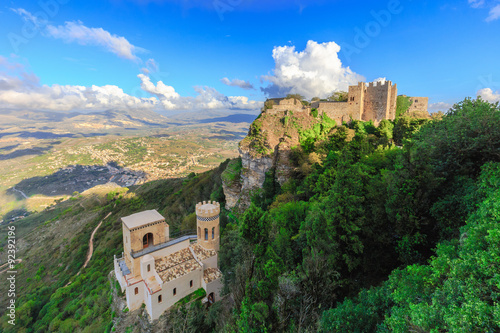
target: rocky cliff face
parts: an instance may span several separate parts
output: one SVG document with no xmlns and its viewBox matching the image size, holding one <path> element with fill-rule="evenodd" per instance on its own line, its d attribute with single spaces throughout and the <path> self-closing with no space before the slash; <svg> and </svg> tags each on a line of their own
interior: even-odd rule
<svg viewBox="0 0 500 333">
<path fill-rule="evenodd" d="M 233 177 L 223 177 L 223 186 L 226 199 L 226 208 L 242 211 L 249 207 L 251 198 L 263 185 L 267 172 L 274 168 L 275 180 L 281 185 L 289 180 L 295 168 L 290 161 L 291 148 L 299 146 L 304 137 L 305 132 L 321 125 L 322 121 L 321 115 L 314 116 L 308 112 L 296 112 L 286 111 L 269 113 L 263 110 L 260 116 L 252 123 L 247 137 L 240 142 L 239 149 L 241 164 L 241 169 L 235 183 L 234 170 L 229 168 L 225 173 Z"/>
</svg>

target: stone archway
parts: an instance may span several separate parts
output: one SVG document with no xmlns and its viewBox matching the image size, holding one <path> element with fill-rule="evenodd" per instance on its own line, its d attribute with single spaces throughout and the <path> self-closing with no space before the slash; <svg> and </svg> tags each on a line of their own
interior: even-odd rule
<svg viewBox="0 0 500 333">
<path fill-rule="evenodd" d="M 153 235 L 152 233 L 148 233 L 144 235 L 143 240 L 143 248 L 146 248 L 153 245 Z"/>
</svg>

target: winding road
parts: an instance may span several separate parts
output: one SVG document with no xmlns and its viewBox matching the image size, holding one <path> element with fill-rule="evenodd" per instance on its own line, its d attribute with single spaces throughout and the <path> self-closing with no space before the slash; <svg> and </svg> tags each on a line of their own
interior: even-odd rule
<svg viewBox="0 0 500 333">
<path fill-rule="evenodd" d="M 89 247 L 85 263 L 84 264 L 77 274 L 74 276 L 78 276 L 81 272 L 88 264 L 92 256 L 93 252 L 93 244 L 94 236 L 97 231 L 105 219 L 109 217 L 111 214 L 111 212 L 109 212 L 100 222 L 93 231 L 90 237 L 89 243 Z M 65 287 L 69 285 L 71 282 L 70 280 L 65 286 Z"/>
<path fill-rule="evenodd" d="M 26 199 L 28 199 L 28 197 L 23 191 L 19 190 L 14 187 L 12 187 L 12 189 L 18 192 Z"/>
</svg>

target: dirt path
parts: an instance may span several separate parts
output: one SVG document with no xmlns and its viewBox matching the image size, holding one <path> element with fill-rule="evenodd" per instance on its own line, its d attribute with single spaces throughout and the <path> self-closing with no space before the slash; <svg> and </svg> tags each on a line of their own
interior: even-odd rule
<svg viewBox="0 0 500 333">
<path fill-rule="evenodd" d="M 81 272 L 88 264 L 92 256 L 93 252 L 93 244 L 94 236 L 97 231 L 105 219 L 109 217 L 111 214 L 111 212 L 109 212 L 100 222 L 93 231 L 90 237 L 89 242 L 89 247 L 85 263 L 76 275 L 77 277 Z M 71 282 L 69 282 L 64 286 L 68 286 Z"/>
<path fill-rule="evenodd" d="M 11 269 L 9 268 L 6 269 L 1 271 L 0 270 L 0 274 L 9 270 Z M 19 262 L 18 263 L 22 262 L 22 259 L 15 259 L 15 262 Z M 1 268 L 9 264 L 8 262 L 0 266 L 0 268 Z"/>
</svg>

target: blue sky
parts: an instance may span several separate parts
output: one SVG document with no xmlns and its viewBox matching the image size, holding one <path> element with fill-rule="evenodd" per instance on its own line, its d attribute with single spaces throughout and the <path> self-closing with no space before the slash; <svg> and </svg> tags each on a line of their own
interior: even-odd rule
<svg viewBox="0 0 500 333">
<path fill-rule="evenodd" d="M 297 91 L 308 97 L 325 95 L 334 90 L 346 90 L 347 86 L 359 80 L 372 81 L 379 78 L 386 78 L 398 84 L 399 93 L 416 96 L 429 96 L 433 109 L 446 109 L 453 103 L 478 93 L 490 101 L 500 100 L 500 0 L 423 1 L 407 0 L 369 1 L 199 0 L 85 0 L 8 1 L 0 7 L 0 100 L 4 107 L 24 109 L 73 110 L 87 110 L 126 107 L 147 107 L 171 110 L 238 109 L 258 109 L 265 97 Z"/>
</svg>

